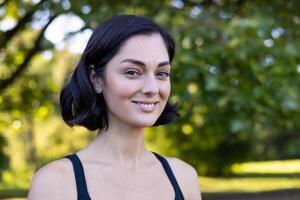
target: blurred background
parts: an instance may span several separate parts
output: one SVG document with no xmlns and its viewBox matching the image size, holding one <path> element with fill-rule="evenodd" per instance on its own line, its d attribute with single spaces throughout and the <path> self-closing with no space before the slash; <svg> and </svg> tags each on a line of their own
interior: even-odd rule
<svg viewBox="0 0 300 200">
<path fill-rule="evenodd" d="M 60 115 L 58 102 L 60 90 L 76 65 L 93 29 L 105 19 L 116 14 L 136 14 L 148 16 L 171 32 L 175 39 L 177 46 L 175 59 L 172 65 L 172 91 L 171 102 L 178 102 L 181 117 L 171 124 L 146 130 L 146 142 L 149 149 L 165 155 L 179 157 L 194 166 L 199 174 L 199 182 L 204 199 L 212 200 L 219 199 L 299 199 L 300 193 L 300 49 L 300 0 L 156 0 L 152 1 L 90 0 L 83 1 L 67 0 L 0 0 L 0 199 L 25 199 L 29 188 L 32 176 L 36 170 L 45 164 L 82 148 L 95 137 L 95 133 L 90 133 L 82 127 L 69 128 L 65 125 Z"/>
</svg>

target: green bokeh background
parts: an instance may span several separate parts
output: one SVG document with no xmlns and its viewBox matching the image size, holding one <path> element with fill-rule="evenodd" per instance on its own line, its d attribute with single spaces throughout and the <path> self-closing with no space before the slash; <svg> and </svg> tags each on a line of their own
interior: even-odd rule
<svg viewBox="0 0 300 200">
<path fill-rule="evenodd" d="M 80 54 L 72 52 L 70 46 L 73 37 L 84 37 L 82 33 L 88 33 L 105 19 L 116 14 L 138 14 L 148 16 L 171 32 L 177 43 L 176 55 L 172 67 L 172 91 L 171 102 L 178 102 L 181 117 L 173 123 L 163 127 L 146 129 L 146 141 L 148 148 L 165 155 L 178 157 L 193 165 L 201 176 L 230 176 L 238 174 L 231 165 L 251 161 L 260 161 L 298 159 L 300 155 L 300 106 L 299 102 L 300 74 L 300 1 L 292 0 L 199 0 L 183 1 L 179 0 L 131 1 L 77 1 L 73 0 L 33 1 L 1 0 L 0 5 L 0 170 L 1 178 L 0 189 L 28 189 L 31 177 L 38 168 L 51 161 L 60 158 L 85 146 L 95 135 L 82 128 L 70 128 L 65 125 L 60 117 L 58 98 L 61 89 L 79 60 Z M 72 26 L 71 20 L 62 30 L 53 29 L 53 24 L 60 20 L 73 18 L 82 23 L 78 29 L 70 31 Z M 50 40 L 47 36 L 51 30 L 66 32 L 59 45 Z M 202 178 L 204 187 L 211 180 Z M 296 177 L 298 172 L 292 171 Z"/>
</svg>

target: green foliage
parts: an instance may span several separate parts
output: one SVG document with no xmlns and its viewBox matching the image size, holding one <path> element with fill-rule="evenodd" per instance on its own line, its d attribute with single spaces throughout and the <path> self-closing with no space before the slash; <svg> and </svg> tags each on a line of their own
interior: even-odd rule
<svg viewBox="0 0 300 200">
<path fill-rule="evenodd" d="M 6 142 L 5 138 L 1 135 L 0 136 L 0 164 L 1 162 L 0 167 L 0 174 L 1 176 L 1 172 L 6 168 L 7 168 L 8 164 L 8 157 L 5 153 L 4 155 L 3 149 L 6 144 Z"/>
<path fill-rule="evenodd" d="M 280 158 L 297 157 L 300 152 L 294 149 L 299 147 L 299 103 L 299 96 L 297 92 L 299 85 L 299 55 L 295 52 L 299 52 L 299 17 L 292 12 L 288 13 L 286 9 L 292 9 L 278 1 L 272 4 L 253 1 L 249 3 L 244 2 L 240 7 L 225 4 L 221 6 L 212 4 L 207 7 L 198 7 L 203 10 L 199 15 L 188 19 L 187 13 L 192 12 L 195 7 L 182 9 L 171 18 L 175 21 L 184 21 L 184 25 L 178 26 L 172 26 L 173 32 L 177 33 L 178 48 L 176 61 L 173 65 L 173 81 L 180 84 L 173 86 L 173 92 L 180 103 L 182 117 L 168 132 L 170 137 L 175 132 L 181 135 L 173 138 L 180 149 L 181 156 L 198 167 L 200 172 L 211 174 L 228 173 L 230 165 L 235 162 L 239 162 L 250 159 L 275 159 L 282 154 Z M 289 135 L 286 140 L 295 141 L 292 145 L 286 141 L 276 144 L 271 142 L 284 135 Z M 288 152 L 281 153 L 283 148 L 288 146 L 292 149 Z M 284 16 L 278 15 L 275 11 L 279 6 Z M 300 6 L 295 2 L 288 2 L 295 7 Z M 185 131 L 187 126 L 192 127 L 192 131 Z"/>
</svg>

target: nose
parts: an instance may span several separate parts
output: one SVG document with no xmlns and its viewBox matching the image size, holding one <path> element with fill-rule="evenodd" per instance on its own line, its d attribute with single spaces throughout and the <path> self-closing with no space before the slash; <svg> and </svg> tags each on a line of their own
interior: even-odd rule
<svg viewBox="0 0 300 200">
<path fill-rule="evenodd" d="M 158 85 L 157 81 L 153 75 L 149 75 L 145 77 L 144 81 L 143 90 L 142 88 L 142 93 L 148 95 L 152 95 L 150 96 L 157 94 L 159 92 Z"/>
</svg>

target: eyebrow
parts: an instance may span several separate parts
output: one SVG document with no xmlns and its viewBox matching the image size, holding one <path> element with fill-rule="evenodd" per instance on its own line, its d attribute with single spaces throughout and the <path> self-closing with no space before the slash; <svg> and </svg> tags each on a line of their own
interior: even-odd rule
<svg viewBox="0 0 300 200">
<path fill-rule="evenodd" d="M 130 63 L 144 67 L 146 67 L 146 64 L 143 62 L 138 60 L 132 59 L 126 59 L 120 62 L 121 63 L 127 62 Z M 162 67 L 168 65 L 170 65 L 169 61 L 163 61 L 165 62 L 161 62 L 156 66 L 158 67 Z"/>
</svg>

